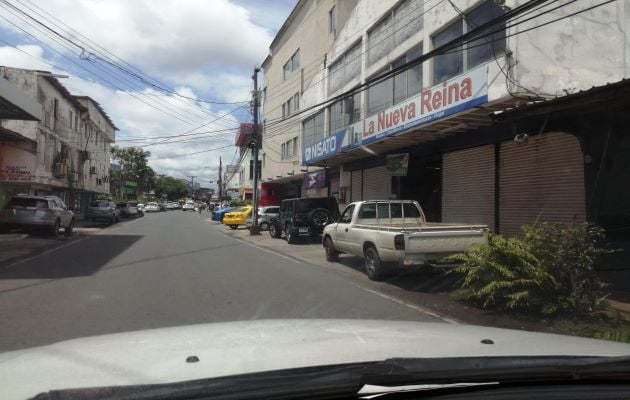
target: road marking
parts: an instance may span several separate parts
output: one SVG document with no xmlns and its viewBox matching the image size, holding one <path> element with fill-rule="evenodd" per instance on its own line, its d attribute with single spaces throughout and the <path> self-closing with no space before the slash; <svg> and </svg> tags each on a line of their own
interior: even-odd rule
<svg viewBox="0 0 630 400">
<path fill-rule="evenodd" d="M 2 267 L 3 269 L 7 269 L 23 263 L 45 255 L 66 247 L 79 242 L 87 239 L 92 236 L 85 236 L 77 239 L 45 251 L 30 257 L 23 259 Z"/>
</svg>

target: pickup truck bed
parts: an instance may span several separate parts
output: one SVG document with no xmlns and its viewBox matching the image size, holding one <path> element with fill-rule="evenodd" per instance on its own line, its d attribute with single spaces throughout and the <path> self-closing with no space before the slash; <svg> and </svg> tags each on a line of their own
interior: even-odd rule
<svg viewBox="0 0 630 400">
<path fill-rule="evenodd" d="M 437 263 L 446 256 L 465 251 L 471 246 L 485 243 L 487 226 L 479 224 L 436 223 L 426 222 L 422 210 L 416 201 L 364 201 L 350 204 L 338 222 L 327 226 L 324 231 L 323 243 L 328 261 L 334 261 L 339 253 L 347 253 L 365 258 L 368 276 L 373 279 L 379 278 L 386 266 L 395 265 L 405 267 Z M 413 214 L 413 218 L 378 218 L 376 211 L 376 203 L 380 209 L 387 212 L 395 207 L 398 212 L 404 206 L 408 214 Z"/>
</svg>

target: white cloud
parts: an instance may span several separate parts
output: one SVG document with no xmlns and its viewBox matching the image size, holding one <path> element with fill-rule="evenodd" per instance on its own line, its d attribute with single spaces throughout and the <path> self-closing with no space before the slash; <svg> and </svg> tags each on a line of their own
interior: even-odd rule
<svg viewBox="0 0 630 400">
<path fill-rule="evenodd" d="M 44 52 L 42 47 L 38 45 L 17 45 L 17 49 L 10 46 L 0 47 L 0 65 L 18 68 L 41 70 L 50 71 L 53 67 L 40 59 L 43 57 Z"/>
<path fill-rule="evenodd" d="M 99 52 L 103 50 L 87 38 L 170 86 L 183 96 L 232 102 L 250 99 L 252 69 L 265 58 L 275 28 L 269 25 L 269 20 L 283 21 L 294 5 L 263 7 L 269 15 L 254 22 L 255 15 L 242 6 L 227 0 L 46 0 L 45 9 L 38 17 L 66 32 L 69 38 Z M 117 135 L 118 145 L 125 146 L 140 143 L 123 140 L 129 138 L 163 136 L 185 133 L 238 106 L 200 103 L 165 94 L 143 85 L 118 71 L 115 76 L 107 76 L 107 80 L 124 90 L 118 90 L 85 71 L 82 67 L 95 71 L 103 78 L 107 75 L 97 69 L 106 65 L 95 66 L 78 58 L 78 49 L 72 53 L 45 38 L 47 43 L 74 60 L 76 65 L 42 45 L 19 45 L 20 51 L 10 47 L 0 47 L 0 64 L 15 67 L 46 70 L 69 75 L 70 79 L 60 79 L 72 93 L 90 96 L 100 103 L 120 129 Z M 216 180 L 220 155 L 226 166 L 234 157 L 234 132 L 218 132 L 211 134 L 187 137 L 193 140 L 157 145 L 155 139 L 142 142 L 143 148 L 152 152 L 150 164 L 157 172 L 177 177 L 196 175 L 203 179 Z M 32 43 L 33 39 L 0 19 L 0 32 L 5 32 L 4 38 L 12 43 Z M 197 131 L 215 131 L 237 127 L 237 117 L 246 115 L 240 111 L 208 125 Z M 27 30 L 32 29 L 17 20 L 1 8 L 0 13 Z M 86 36 L 71 34 L 67 27 L 60 27 L 59 20 Z M 39 2 L 28 0 L 19 4 L 43 8 Z M 227 148 L 192 155 L 188 154 L 226 146 Z M 61 68 L 55 68 L 43 62 L 40 57 Z M 253 7 L 248 0 L 243 5 Z"/>
</svg>

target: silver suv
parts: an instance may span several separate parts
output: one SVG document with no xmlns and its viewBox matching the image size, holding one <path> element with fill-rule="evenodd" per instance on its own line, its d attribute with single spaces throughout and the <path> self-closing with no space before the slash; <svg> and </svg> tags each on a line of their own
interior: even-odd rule
<svg viewBox="0 0 630 400">
<path fill-rule="evenodd" d="M 99 200 L 91 202 L 85 214 L 85 218 L 94 221 L 101 219 L 107 220 L 111 224 L 119 222 L 120 218 L 120 210 L 117 208 L 115 203 L 110 201 L 104 200 Z"/>
<path fill-rule="evenodd" d="M 2 210 L 0 210 L 0 231 L 7 231 L 11 229 L 22 229 L 28 232 L 38 231 L 42 230 L 54 236 L 58 235 L 60 229 L 64 228 L 66 236 L 71 236 L 74 225 L 74 215 L 66 206 L 61 199 L 55 196 L 40 196 L 18 195 L 11 198 Z"/>
<path fill-rule="evenodd" d="M 265 231 L 269 229 L 271 219 L 278 216 L 280 207 L 278 206 L 265 206 L 263 207 L 259 207 L 258 216 L 258 224 L 261 230 Z M 252 226 L 252 214 L 247 218 L 246 225 L 248 226 Z"/>
</svg>

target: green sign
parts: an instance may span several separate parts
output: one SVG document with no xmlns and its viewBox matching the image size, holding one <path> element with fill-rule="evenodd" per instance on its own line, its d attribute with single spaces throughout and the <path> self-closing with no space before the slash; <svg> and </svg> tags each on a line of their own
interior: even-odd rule
<svg viewBox="0 0 630 400">
<path fill-rule="evenodd" d="M 403 153 L 399 154 L 387 154 L 387 168 L 389 172 L 390 176 L 407 176 L 409 157 L 409 153 Z"/>
</svg>

